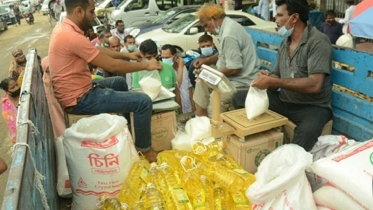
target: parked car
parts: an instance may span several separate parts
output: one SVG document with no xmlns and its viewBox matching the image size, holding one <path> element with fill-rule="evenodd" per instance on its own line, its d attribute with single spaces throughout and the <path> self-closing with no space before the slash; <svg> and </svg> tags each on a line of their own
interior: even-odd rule
<svg viewBox="0 0 373 210">
<path fill-rule="evenodd" d="M 172 8 L 161 14 L 156 18 L 152 20 L 149 20 L 141 22 L 136 22 L 133 24 L 129 26 L 132 32 L 131 33 L 132 35 L 137 36 L 150 31 L 160 28 L 164 27 L 166 25 L 170 24 L 184 16 L 188 15 L 188 14 L 196 11 L 201 6 L 197 5 L 192 5 L 194 6 L 186 6 L 176 7 Z"/>
<path fill-rule="evenodd" d="M 177 20 L 171 24 L 159 29 L 157 29 L 141 35 L 136 38 L 137 42 L 141 43 L 143 41 L 147 39 L 152 39 L 157 42 L 158 45 L 171 44 L 181 47 L 183 50 L 196 49 L 198 48 L 198 39 L 205 31 L 204 27 L 201 24 L 198 19 L 195 18 L 195 13 L 191 13 Z M 244 12 L 238 11 L 226 11 L 227 16 L 236 21 L 245 27 L 251 27 L 273 32 L 276 32 L 277 25 L 276 23 L 263 20 L 257 17 Z M 214 35 L 214 42 L 218 47 L 218 41 Z"/>
<path fill-rule="evenodd" d="M 97 33 L 97 28 L 100 27 L 105 27 L 97 17 L 95 18 L 94 19 L 92 23 L 93 28 L 95 33 Z M 61 12 L 60 17 L 56 25 L 56 26 L 62 23 L 62 22 L 66 16 L 66 12 Z"/>
<path fill-rule="evenodd" d="M 6 5 L 5 4 L 1 5 L 0 6 L 0 18 L 3 23 L 5 20 L 6 24 L 6 25 L 11 24 L 12 24 L 12 23 L 9 17 L 9 6 L 7 3 Z"/>
<path fill-rule="evenodd" d="M 9 11 L 6 9 L 7 5 L 0 5 L 0 30 L 7 30 L 8 28 L 7 23 L 8 25 L 8 21 L 10 21 L 9 15 Z"/>
<path fill-rule="evenodd" d="M 113 13 L 111 12 L 114 11 L 115 7 L 114 8 L 113 0 L 105 0 L 99 4 L 95 9 L 96 14 L 98 19 L 102 22 L 105 22 L 105 12 Z M 119 4 L 123 2 L 123 0 L 119 0 Z"/>
<path fill-rule="evenodd" d="M 42 4 L 41 10 L 43 15 L 45 15 L 49 14 L 49 0 L 44 0 Z"/>
</svg>

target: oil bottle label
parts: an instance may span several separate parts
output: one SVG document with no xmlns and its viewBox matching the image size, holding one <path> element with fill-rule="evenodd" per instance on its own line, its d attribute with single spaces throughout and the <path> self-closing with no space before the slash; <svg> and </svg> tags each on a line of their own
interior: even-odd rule
<svg viewBox="0 0 373 210">
<path fill-rule="evenodd" d="M 218 199 L 215 199 L 214 205 L 214 209 L 217 210 L 222 210 L 222 200 L 220 198 L 216 198 Z"/>
<path fill-rule="evenodd" d="M 206 193 L 204 189 L 202 189 L 197 195 L 193 203 L 193 207 L 195 208 L 204 207 L 206 206 Z"/>
<path fill-rule="evenodd" d="M 248 172 L 246 170 L 242 169 L 236 169 L 238 168 L 232 170 L 240 174 L 247 174 Z"/>
<path fill-rule="evenodd" d="M 244 194 L 240 191 L 241 192 L 232 193 L 232 195 L 233 201 L 235 205 L 248 205 L 248 203 Z"/>
<path fill-rule="evenodd" d="M 179 203 L 188 203 L 189 201 L 188 197 L 183 189 L 184 188 L 174 188 L 174 192 L 176 196 Z"/>
<path fill-rule="evenodd" d="M 149 169 L 147 167 L 143 167 L 143 169 L 142 170 L 139 178 L 145 183 L 147 183 L 148 173 L 149 175 Z"/>
</svg>

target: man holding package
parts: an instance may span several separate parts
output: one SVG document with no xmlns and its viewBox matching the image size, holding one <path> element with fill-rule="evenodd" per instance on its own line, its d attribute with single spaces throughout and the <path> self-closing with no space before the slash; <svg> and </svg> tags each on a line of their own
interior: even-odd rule
<svg viewBox="0 0 373 210">
<path fill-rule="evenodd" d="M 136 135 L 136 140 L 135 145 L 137 150 L 141 151 L 150 162 L 156 161 L 156 153 L 150 149 L 151 145 L 151 133 L 150 128 L 152 109 L 152 101 L 145 93 L 129 92 L 125 79 L 122 77 L 115 77 L 92 81 L 90 72 L 88 68 L 88 63 L 114 73 L 123 73 L 123 74 L 146 69 L 148 70 L 161 69 L 162 67 L 157 60 L 153 59 L 147 62 L 141 62 L 133 63 L 122 60 L 126 58 L 135 60 L 139 60 L 140 53 L 121 53 L 105 48 L 96 47 L 91 44 L 89 40 L 84 37 L 84 32 L 91 24 L 96 16 L 94 4 L 94 0 L 65 0 L 67 15 L 61 24 L 54 28 L 51 37 L 49 51 L 50 70 L 55 97 L 66 112 L 74 114 L 88 114 L 93 115 L 103 113 L 121 113 L 125 116 L 132 112 L 134 113 L 134 128 Z"/>
<path fill-rule="evenodd" d="M 226 16 L 223 8 L 218 5 L 210 3 L 205 3 L 197 12 L 197 16 L 205 30 L 210 33 L 218 36 L 221 51 L 217 54 L 213 56 L 197 59 L 194 63 L 194 67 L 199 68 L 202 64 L 211 65 L 216 65 L 219 71 L 223 73 L 237 89 L 248 89 L 250 82 L 258 75 L 260 63 L 256 54 L 255 47 L 251 38 L 251 37 L 240 24 Z M 196 85 L 193 97 L 196 107 L 195 115 L 199 116 L 212 116 L 212 91 L 204 82 L 200 81 L 196 83 Z M 223 112 L 228 111 L 232 97 L 232 93 L 226 93 L 221 95 L 220 111 Z"/>
<path fill-rule="evenodd" d="M 310 151 L 320 135 L 325 124 L 332 119 L 331 100 L 331 85 L 330 80 L 332 60 L 332 46 L 328 37 L 307 23 L 309 10 L 308 5 L 306 0 L 277 0 L 276 3 L 278 7 L 277 12 L 276 23 L 281 27 L 278 32 L 285 38 L 281 44 L 277 56 L 277 61 L 272 73 L 262 70 L 256 79 L 252 82 L 252 86 L 261 89 L 268 89 L 269 107 L 272 110 L 286 117 L 296 124 L 294 135 L 293 143 L 303 147 L 306 151 Z M 247 92 L 239 91 L 233 97 L 233 104 L 235 108 L 243 108 Z M 276 90 L 281 87 L 280 91 Z"/>
</svg>

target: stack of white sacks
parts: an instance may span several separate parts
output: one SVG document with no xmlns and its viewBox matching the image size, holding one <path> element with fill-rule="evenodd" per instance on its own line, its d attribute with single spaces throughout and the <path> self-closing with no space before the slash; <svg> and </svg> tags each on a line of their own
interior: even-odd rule
<svg viewBox="0 0 373 210">
<path fill-rule="evenodd" d="M 373 171 L 373 139 L 362 143 L 358 143 L 343 136 L 337 136 L 329 135 L 320 137 L 318 142 L 312 150 L 308 153 L 302 148 L 296 145 L 285 145 L 280 147 L 267 156 L 261 163 L 255 175 L 257 179 L 247 190 L 246 195 L 252 204 L 253 210 L 274 209 L 292 209 L 345 210 L 373 209 L 372 181 Z"/>
</svg>

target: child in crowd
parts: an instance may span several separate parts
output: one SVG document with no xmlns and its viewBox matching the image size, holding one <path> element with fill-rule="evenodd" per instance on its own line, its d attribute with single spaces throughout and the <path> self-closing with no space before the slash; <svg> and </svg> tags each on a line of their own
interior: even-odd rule
<svg viewBox="0 0 373 210">
<path fill-rule="evenodd" d="M 16 80 L 10 77 L 5 77 L 0 83 L 0 88 L 4 90 L 5 94 L 2 99 L 2 114 L 5 121 L 8 127 L 9 133 L 10 131 L 10 136 L 12 143 L 16 143 L 16 129 L 17 111 L 19 100 L 21 87 L 17 82 Z"/>
</svg>

